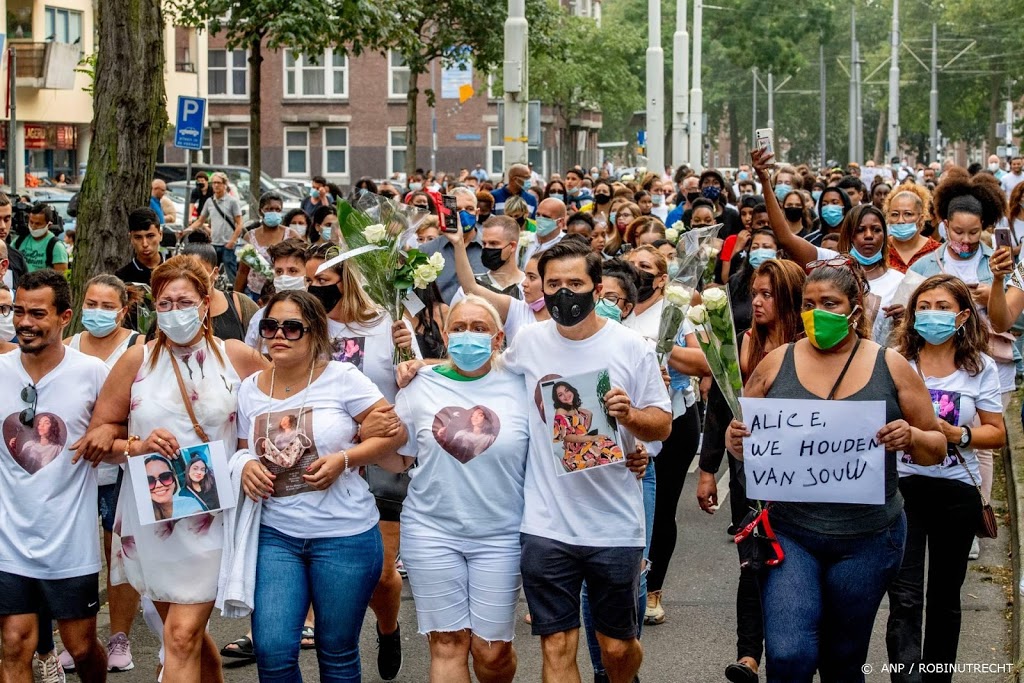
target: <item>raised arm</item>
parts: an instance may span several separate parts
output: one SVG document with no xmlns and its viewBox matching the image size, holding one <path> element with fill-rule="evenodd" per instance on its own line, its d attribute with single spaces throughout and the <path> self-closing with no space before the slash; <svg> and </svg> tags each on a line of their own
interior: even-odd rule
<svg viewBox="0 0 1024 683">
<path fill-rule="evenodd" d="M 441 232 L 454 246 L 456 273 L 460 285 L 465 293 L 480 296 L 493 305 L 501 317 L 503 324 L 507 319 L 508 313 L 512 297 L 492 290 L 478 283 L 475 278 L 466 248 L 460 223 L 459 229 L 456 233 Z"/>
<path fill-rule="evenodd" d="M 1005 287 L 1005 277 L 1012 273 L 1015 266 L 1009 248 L 1003 247 L 996 250 L 990 259 L 989 266 L 993 276 L 993 280 L 988 297 L 988 313 L 994 332 L 1007 332 L 1024 310 L 1024 291 L 1015 286 Z"/>
<path fill-rule="evenodd" d="M 775 235 L 780 247 L 785 250 L 788 257 L 802 267 L 817 258 L 817 250 L 815 246 L 792 231 L 787 222 L 783 211 L 774 192 L 768 170 L 774 161 L 773 155 L 756 148 L 751 151 L 752 165 L 756 172 L 762 185 L 762 191 L 769 217 L 771 228 Z"/>
</svg>

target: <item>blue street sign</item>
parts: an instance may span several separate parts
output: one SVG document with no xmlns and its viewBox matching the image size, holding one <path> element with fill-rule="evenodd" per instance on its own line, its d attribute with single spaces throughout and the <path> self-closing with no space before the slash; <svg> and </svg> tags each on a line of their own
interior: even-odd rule
<svg viewBox="0 0 1024 683">
<path fill-rule="evenodd" d="M 206 103 L 206 98 L 179 96 L 177 111 L 174 146 L 178 148 L 193 150 L 201 150 L 203 145 L 203 137 Z"/>
<path fill-rule="evenodd" d="M 646 130 L 641 129 L 637 131 L 637 146 L 646 146 Z"/>
</svg>

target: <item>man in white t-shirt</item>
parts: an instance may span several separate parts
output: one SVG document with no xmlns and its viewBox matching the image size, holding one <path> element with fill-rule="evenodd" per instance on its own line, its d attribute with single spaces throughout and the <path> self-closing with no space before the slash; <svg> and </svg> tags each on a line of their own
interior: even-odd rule
<svg viewBox="0 0 1024 683">
<path fill-rule="evenodd" d="M 1003 175 L 1000 181 L 1001 187 L 1008 197 L 1019 183 L 1024 182 L 1024 158 L 1018 156 L 1011 159 L 1010 164 L 1010 172 Z"/>
<path fill-rule="evenodd" d="M 602 257 L 577 240 L 565 240 L 542 253 L 538 265 L 546 305 L 553 319 L 523 328 L 504 356 L 509 370 L 525 376 L 529 396 L 562 391 L 540 383 L 607 371 L 611 389 L 602 396 L 588 396 L 591 405 L 603 400 L 603 408 L 579 410 L 579 400 L 584 393 L 577 390 L 571 417 L 556 413 L 539 400 L 527 406 L 530 419 L 530 445 L 525 484 L 525 509 L 521 532 L 523 583 L 532 618 L 533 635 L 541 635 L 544 681 L 579 681 L 576 659 L 580 620 L 580 590 L 586 577 L 591 612 L 610 681 L 632 681 L 643 660 L 638 637 L 637 597 L 645 538 L 645 521 L 641 483 L 619 458 L 599 467 L 585 462 L 567 470 L 564 457 L 555 455 L 551 437 L 557 427 L 574 429 L 580 418 L 608 431 L 607 419 L 616 422 L 620 444 L 633 439 L 652 442 L 667 439 L 671 429 L 671 405 L 652 346 L 638 334 L 597 315 L 594 308 L 601 292 Z M 582 450 L 615 452 L 606 435 L 587 440 L 602 443 Z M 571 446 L 563 442 L 567 455 Z"/>
<path fill-rule="evenodd" d="M 46 607 L 57 621 L 64 646 L 72 656 L 81 679 L 87 683 L 106 681 L 107 652 L 97 638 L 96 615 L 99 608 L 98 579 L 101 563 L 96 520 L 98 475 L 88 462 L 73 462 L 71 448 L 85 433 L 107 372 L 104 362 L 64 346 L 61 334 L 73 315 L 70 288 L 63 276 L 47 268 L 22 277 L 14 304 L 14 319 L 20 349 L 0 356 L 0 375 L 6 380 L 0 403 L 4 439 L 0 446 L 0 592 L 0 628 L 3 656 L 0 680 L 30 683 L 33 679 L 33 661 L 38 625 L 37 613 Z"/>
</svg>

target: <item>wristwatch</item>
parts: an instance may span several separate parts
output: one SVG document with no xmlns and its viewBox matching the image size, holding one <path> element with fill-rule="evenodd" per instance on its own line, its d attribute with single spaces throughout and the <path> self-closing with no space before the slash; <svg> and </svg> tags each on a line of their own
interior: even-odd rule
<svg viewBox="0 0 1024 683">
<path fill-rule="evenodd" d="M 961 436 L 960 440 L 957 444 L 962 448 L 968 446 L 971 441 L 972 437 L 970 428 L 966 426 L 961 426 Z"/>
</svg>

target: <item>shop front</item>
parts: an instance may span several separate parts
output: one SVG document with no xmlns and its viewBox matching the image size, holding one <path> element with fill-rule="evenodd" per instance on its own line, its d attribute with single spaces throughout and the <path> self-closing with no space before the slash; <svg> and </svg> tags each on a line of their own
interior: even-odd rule
<svg viewBox="0 0 1024 683">
<path fill-rule="evenodd" d="M 77 183 L 78 149 L 78 126 L 73 124 L 37 123 L 24 123 L 25 185 L 30 186 L 43 179 L 55 179 L 63 172 L 68 183 Z M 4 121 L 0 131 L 0 168 L 6 168 L 7 148 L 7 125 Z"/>
</svg>

